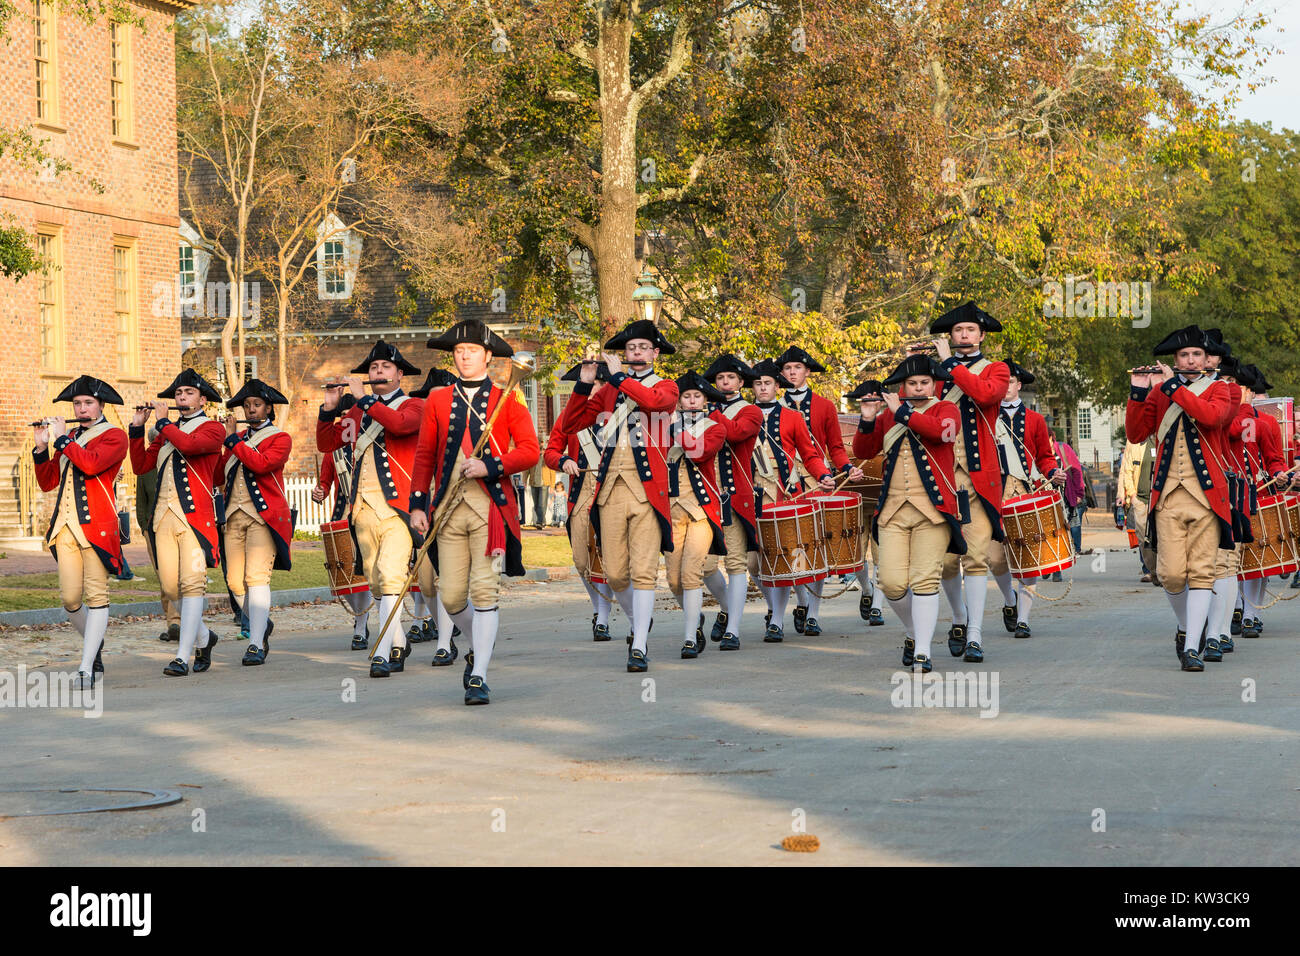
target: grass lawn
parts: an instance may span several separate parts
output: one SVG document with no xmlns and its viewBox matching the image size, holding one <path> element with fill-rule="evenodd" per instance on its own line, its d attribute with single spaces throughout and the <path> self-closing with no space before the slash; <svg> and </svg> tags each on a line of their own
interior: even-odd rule
<svg viewBox="0 0 1300 956">
<path fill-rule="evenodd" d="M 26 610 L 59 606 L 57 571 L 0 576 L 0 611 Z M 324 552 L 320 546 L 298 541 L 295 546 L 293 570 L 273 572 L 272 590 L 283 590 L 328 586 L 328 578 L 324 566 Z M 567 535 L 527 536 L 523 542 L 523 560 L 526 568 L 559 567 L 571 564 L 571 552 Z M 114 603 L 158 601 L 159 593 L 156 571 L 147 565 L 133 567 L 135 580 L 125 582 L 109 578 L 110 600 Z M 208 591 L 210 595 L 223 595 L 225 591 L 220 569 L 208 569 Z"/>
</svg>

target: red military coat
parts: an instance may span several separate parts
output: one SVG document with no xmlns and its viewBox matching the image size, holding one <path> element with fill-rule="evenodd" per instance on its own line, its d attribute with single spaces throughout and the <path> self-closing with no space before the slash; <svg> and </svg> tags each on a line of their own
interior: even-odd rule
<svg viewBox="0 0 1300 956">
<path fill-rule="evenodd" d="M 1043 416 L 1021 403 L 1010 416 L 1006 414 L 1006 409 L 1000 409 L 999 414 L 1004 422 L 1009 422 L 1008 429 L 1013 436 L 1009 448 L 1002 446 L 1005 454 L 1017 456 L 1026 475 L 1031 475 L 1031 464 L 1044 478 L 1059 466 L 1054 453 L 1050 432 Z"/>
<path fill-rule="evenodd" d="M 489 529 L 489 549 L 501 539 L 505 556 L 505 573 L 510 576 L 524 575 L 518 506 L 509 476 L 533 468 L 539 460 L 539 445 L 528 408 L 496 386 L 479 387 L 469 405 L 459 384 L 432 390 L 425 401 L 414 465 L 414 482 L 410 496 L 410 510 L 422 510 L 432 517 L 451 483 L 457 454 L 462 450 L 468 459 L 482 432 L 483 426 L 502 401 L 506 402 L 480 455 L 488 470 L 486 478 L 476 479 L 494 503 L 492 522 L 498 527 Z M 436 544 L 429 549 L 436 566 Z"/>
<path fill-rule="evenodd" d="M 1224 467 L 1231 467 L 1227 439 L 1228 427 L 1235 412 L 1227 383 L 1215 381 L 1198 397 L 1176 376 L 1156 389 L 1132 387 L 1126 410 L 1126 431 L 1129 442 L 1140 443 L 1157 433 L 1166 411 L 1175 403 L 1185 411 L 1157 448 L 1151 486 L 1149 532 L 1154 542 L 1156 507 L 1171 465 L 1176 437 L 1175 428 L 1182 428 L 1202 488 L 1210 505 L 1220 522 L 1220 548 L 1230 549 L 1234 546 L 1232 513 Z"/>
<path fill-rule="evenodd" d="M 738 396 L 716 405 L 710 416 L 726 428 L 726 443 L 718 453 L 715 462 L 719 483 L 719 490 L 725 494 L 722 510 L 722 524 L 727 526 L 734 517 L 739 519 L 747 541 L 747 550 L 756 550 L 758 546 L 755 508 L 757 497 L 752 475 L 752 457 L 758 434 L 764 424 L 764 415 L 757 406 Z"/>
<path fill-rule="evenodd" d="M 225 500 L 231 501 L 236 481 L 243 481 L 259 513 L 268 525 L 276 551 L 274 570 L 291 570 L 291 544 L 293 533 L 292 518 L 284 487 L 283 468 L 291 454 L 292 440 L 289 434 L 271 425 L 265 425 L 258 433 L 269 427 L 273 432 L 263 437 L 255 447 L 251 444 L 249 429 L 243 429 L 225 438 L 225 448 L 221 457 L 221 467 L 224 478 Z"/>
<path fill-rule="evenodd" d="M 942 362 L 942 366 L 952 377 L 952 381 L 943 381 L 937 398 L 946 400 L 953 388 L 959 388 L 963 394 L 957 402 L 968 473 L 987 514 L 993 530 L 993 540 L 1002 541 L 1001 502 L 1003 482 L 995 437 L 993 431 L 1001 402 L 1005 397 L 1011 371 L 1004 362 L 990 362 L 976 374 L 955 356 Z"/>
<path fill-rule="evenodd" d="M 568 514 L 572 513 L 588 475 L 586 469 L 594 465 L 594 461 L 589 460 L 578 433 L 567 433 L 563 427 L 562 414 L 551 431 L 542 455 L 542 459 L 546 467 L 556 472 L 562 471 L 565 461 L 574 461 L 582 470 L 578 475 L 569 477 L 567 506 Z"/>
<path fill-rule="evenodd" d="M 187 520 L 204 553 L 207 567 L 217 567 L 220 562 L 220 544 L 215 506 L 215 495 L 225 431 L 223 424 L 200 415 L 181 420 L 186 423 L 199 416 L 205 420 L 189 433 L 168 419 L 150 444 L 145 446 L 145 426 L 130 426 L 129 431 L 131 466 L 136 475 L 144 474 L 157 467 L 160 454 L 169 442 L 174 449 L 163 466 L 170 468 Z M 144 530 L 152 545 L 153 514 L 159 504 L 155 501 Z"/>
<path fill-rule="evenodd" d="M 623 372 L 610 376 L 608 385 L 592 392 L 595 383 L 578 382 L 561 418 L 565 432 L 575 433 L 599 423 L 603 425 L 624 403 L 633 402 L 633 411 L 640 411 L 639 427 L 633 427 L 638 416 L 628 415 L 629 438 L 647 499 L 655 510 L 661 533 L 660 551 L 673 551 L 667 476 L 667 450 L 671 445 L 668 424 L 678 399 L 678 387 L 674 381 L 656 378 L 649 387 L 639 379 Z M 596 475 L 595 497 L 599 495 L 617 444 L 611 440 L 602 451 Z M 599 511 L 593 496 L 591 512 L 593 532 L 599 541 Z"/>
<path fill-rule="evenodd" d="M 723 493 L 719 487 L 715 467 L 716 457 L 726 444 L 726 427 L 711 416 L 705 416 L 700 430 L 693 434 L 674 425 L 675 436 L 673 447 L 683 449 L 680 457 L 670 453 L 669 470 L 669 486 L 670 500 L 679 497 L 684 481 L 688 481 L 695 498 L 706 515 L 713 532 L 709 553 L 719 555 L 726 553 L 722 529 L 722 511 Z"/>
<path fill-rule="evenodd" d="M 839 471 L 847 471 L 852 467 L 844 445 L 836 406 L 830 400 L 815 394 L 809 387 L 799 402 L 794 402 L 788 390 L 783 405 L 800 413 L 807 430 L 821 457 Z"/>
<path fill-rule="evenodd" d="M 1257 481 L 1272 477 L 1287 470 L 1282 446 L 1280 426 L 1272 416 L 1259 414 L 1257 410 L 1247 403 L 1238 406 L 1228 431 L 1228 440 L 1232 448 L 1239 454 L 1243 472 Z M 1278 481 L 1267 493 L 1280 493 Z"/>
<path fill-rule="evenodd" d="M 830 474 L 830 470 L 811 438 L 802 418 L 798 412 L 778 402 L 774 410 L 766 415 L 756 443 L 755 455 L 759 454 L 759 442 L 773 450 L 779 473 L 779 485 L 784 492 L 791 487 L 796 475 L 796 458 L 803 462 L 805 468 L 816 480 Z M 756 512 L 761 515 L 761 501 L 756 506 Z"/>
<path fill-rule="evenodd" d="M 409 525 L 409 502 L 412 492 L 412 473 L 425 401 L 408 397 L 394 408 L 377 396 L 369 395 L 342 411 L 342 404 L 331 412 L 321 408 L 317 425 L 317 449 L 329 454 L 346 445 L 352 446 L 354 452 L 354 469 L 350 492 L 350 505 L 355 504 L 362 462 L 355 453 L 372 421 L 382 427 L 377 440 L 365 440 L 361 455 L 372 456 L 385 500 Z M 394 402 L 404 394 L 400 392 L 389 401 Z"/>
<path fill-rule="evenodd" d="M 72 433 L 60 437 L 52 443 L 53 453 L 33 451 L 35 477 L 42 492 L 60 489 L 46 534 L 47 543 L 57 558 L 50 535 L 59 511 L 63 492 L 61 459 L 65 459 L 72 470 L 71 488 L 78 522 L 85 537 L 109 572 L 116 575 L 123 571 L 119 524 L 114 491 L 115 482 L 128 449 L 127 435 L 119 428 L 110 427 L 88 441 L 83 447 L 74 440 L 89 429 L 78 427 Z"/>
<path fill-rule="evenodd" d="M 950 532 L 949 553 L 964 554 L 967 548 L 961 531 L 960 510 L 956 494 L 954 450 L 951 438 L 960 421 L 960 410 L 954 403 L 933 399 L 926 405 L 916 408 L 904 401 L 896 414 L 885 407 L 872 422 L 861 421 L 852 443 L 853 455 L 859 458 L 871 458 L 883 452 L 885 439 L 896 422 L 908 428 L 902 439 L 894 444 L 885 456 L 882 469 L 882 484 L 876 508 L 877 516 L 888 499 L 892 476 L 904 440 L 909 441 L 927 496 L 932 504 L 948 521 Z M 877 524 L 873 520 L 872 535 L 879 541 Z"/>
</svg>

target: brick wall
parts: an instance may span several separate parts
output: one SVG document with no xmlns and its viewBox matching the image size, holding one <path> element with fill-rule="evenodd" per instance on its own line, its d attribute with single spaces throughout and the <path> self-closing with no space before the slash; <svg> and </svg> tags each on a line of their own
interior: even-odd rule
<svg viewBox="0 0 1300 956">
<path fill-rule="evenodd" d="M 0 283 L 0 334 L 5 356 L 0 365 L 0 451 L 12 452 L 31 430 L 25 425 L 45 409 L 45 400 L 78 374 L 89 373 L 113 383 L 131 404 L 155 393 L 175 375 L 180 365 L 180 323 L 172 308 L 154 309 L 155 283 L 173 284 L 177 267 L 177 193 L 174 37 L 170 30 L 175 8 L 154 3 L 135 3 L 147 29 L 131 27 L 133 134 L 130 141 L 114 142 L 111 129 L 108 24 L 87 24 L 68 14 L 57 18 L 58 111 L 52 122 L 31 128 L 49 151 L 68 160 L 74 168 L 48 183 L 36 172 L 19 168 L 8 156 L 0 160 L 0 214 L 32 233 L 42 223 L 61 228 L 63 249 L 62 294 L 65 335 L 63 369 L 39 369 L 38 276 Z M 35 123 L 31 4 L 22 0 L 0 47 L 0 126 L 19 128 Z M 113 238 L 132 238 L 136 249 L 135 305 L 141 342 L 140 375 L 128 379 L 119 374 L 113 306 Z"/>
</svg>

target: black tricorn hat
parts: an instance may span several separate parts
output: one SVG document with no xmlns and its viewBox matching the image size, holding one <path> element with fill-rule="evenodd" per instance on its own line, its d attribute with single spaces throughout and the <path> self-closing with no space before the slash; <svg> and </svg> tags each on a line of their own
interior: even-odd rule
<svg viewBox="0 0 1300 956">
<path fill-rule="evenodd" d="M 746 385 L 751 383 L 755 377 L 753 369 L 732 353 L 725 353 L 714 360 L 702 374 L 704 378 L 710 382 L 714 382 L 718 374 L 725 372 L 732 372 L 738 374 Z"/>
<path fill-rule="evenodd" d="M 1205 334 L 1197 325 L 1193 324 L 1179 329 L 1172 333 L 1154 347 L 1152 352 L 1153 356 L 1176 355 L 1179 350 L 1185 348 L 1200 348 L 1208 351 L 1208 342 Z"/>
<path fill-rule="evenodd" d="M 459 344 L 474 344 L 484 347 L 492 355 L 498 357 L 511 357 L 514 353 L 513 348 L 502 338 L 491 330 L 487 324 L 479 319 L 465 319 L 455 324 L 439 335 L 427 341 L 426 347 L 436 349 L 451 351 Z"/>
<path fill-rule="evenodd" d="M 72 401 L 76 396 L 83 395 L 95 398 L 103 404 L 123 404 L 123 399 L 111 386 L 101 380 L 88 375 L 81 375 L 62 390 L 54 400 L 55 402 Z"/>
<path fill-rule="evenodd" d="M 1240 384 L 1248 386 L 1249 372 L 1243 371 L 1247 368 L 1236 358 L 1228 354 L 1222 358 L 1217 371 L 1220 378 L 1227 377 L 1233 378 Z"/>
<path fill-rule="evenodd" d="M 257 379 L 251 379 L 246 381 L 238 393 L 225 403 L 227 407 L 232 409 L 240 407 L 245 399 L 251 397 L 259 398 L 272 405 L 279 404 L 288 404 L 288 399 L 276 389 Z"/>
<path fill-rule="evenodd" d="M 781 369 L 772 359 L 764 359 L 752 366 L 753 379 L 746 384 L 752 385 L 757 378 L 764 377 L 773 377 L 779 387 L 788 388 L 792 387 L 791 383 L 783 376 Z"/>
<path fill-rule="evenodd" d="M 409 395 L 415 398 L 426 398 L 432 390 L 454 384 L 457 379 L 450 372 L 439 368 L 434 368 L 429 370 L 422 386 L 418 389 L 411 391 Z"/>
<path fill-rule="evenodd" d="M 389 361 L 405 374 L 418 374 L 421 370 L 406 360 L 395 346 L 391 345 L 380 339 L 375 344 L 365 359 L 350 371 L 355 374 L 361 374 L 368 373 L 370 364 L 376 361 Z"/>
<path fill-rule="evenodd" d="M 930 332 L 934 333 L 949 332 L 957 324 L 963 322 L 973 322 L 986 332 L 999 332 L 1003 330 L 999 321 L 970 301 L 963 304 L 951 310 L 932 322 L 930 326 Z"/>
<path fill-rule="evenodd" d="M 776 365 L 783 368 L 785 364 L 792 362 L 799 362 L 805 365 L 810 373 L 825 372 L 825 367 L 803 349 L 797 346 L 789 346 L 775 361 Z"/>
<path fill-rule="evenodd" d="M 1221 330 L 1217 328 L 1204 330 L 1205 342 L 1205 348 L 1208 355 L 1224 357 L 1232 356 L 1230 346 L 1224 341 Z"/>
<path fill-rule="evenodd" d="M 631 322 L 605 344 L 605 350 L 624 348 L 627 342 L 633 339 L 644 339 L 650 341 L 663 355 L 674 354 L 676 350 L 667 340 L 653 322 L 645 319 L 641 319 Z"/>
<path fill-rule="evenodd" d="M 705 379 L 702 375 L 694 371 L 688 371 L 675 380 L 680 393 L 690 390 L 696 390 L 701 391 L 708 402 L 721 402 L 725 400 L 725 396 Z"/>
<path fill-rule="evenodd" d="M 867 380 L 862 383 L 845 396 L 847 400 L 851 401 L 858 400 L 866 400 L 869 398 L 881 398 L 884 388 L 882 382 L 875 380 Z"/>
<path fill-rule="evenodd" d="M 560 381 L 567 381 L 576 382 L 580 381 L 580 374 L 583 363 L 579 362 L 571 368 L 560 377 Z M 602 361 L 596 361 L 596 368 L 597 372 L 596 377 L 597 382 L 607 382 L 609 377 L 606 364 Z"/>
<path fill-rule="evenodd" d="M 898 385 L 905 382 L 907 378 L 920 375 L 925 375 L 937 380 L 951 380 L 951 375 L 927 355 L 918 354 L 909 356 L 900 364 L 890 376 L 883 380 L 882 386 Z"/>
<path fill-rule="evenodd" d="M 173 398 L 177 389 L 185 386 L 197 388 L 208 401 L 221 402 L 221 397 L 217 391 L 193 369 L 187 367 L 175 378 L 171 384 L 156 394 L 160 398 Z"/>
<path fill-rule="evenodd" d="M 1022 385 L 1029 385 L 1035 382 L 1036 376 L 1025 367 L 1011 360 L 1008 359 L 1003 361 L 1008 367 L 1011 376 L 1016 378 L 1020 381 Z"/>
<path fill-rule="evenodd" d="M 1237 379 L 1238 383 L 1256 393 L 1265 393 L 1271 390 L 1271 387 L 1258 367 L 1252 364 L 1239 365 Z"/>
</svg>

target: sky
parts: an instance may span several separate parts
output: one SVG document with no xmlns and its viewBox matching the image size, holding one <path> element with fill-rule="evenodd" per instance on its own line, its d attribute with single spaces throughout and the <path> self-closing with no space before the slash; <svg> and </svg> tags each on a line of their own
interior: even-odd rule
<svg viewBox="0 0 1300 956">
<path fill-rule="evenodd" d="M 1245 8 L 1265 13 L 1271 21 L 1268 28 L 1257 35 L 1262 45 L 1274 46 L 1278 49 L 1268 60 L 1262 72 L 1275 78 L 1273 82 L 1251 93 L 1241 84 L 1242 97 L 1235 110 L 1236 118 L 1272 123 L 1275 130 L 1286 128 L 1300 131 L 1300 0 L 1257 0 Z M 1226 22 L 1243 9 L 1244 0 L 1185 0 L 1186 9 L 1200 13 L 1209 13 L 1215 22 Z"/>
</svg>

